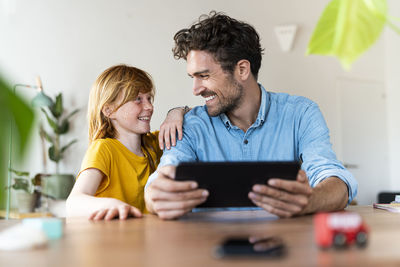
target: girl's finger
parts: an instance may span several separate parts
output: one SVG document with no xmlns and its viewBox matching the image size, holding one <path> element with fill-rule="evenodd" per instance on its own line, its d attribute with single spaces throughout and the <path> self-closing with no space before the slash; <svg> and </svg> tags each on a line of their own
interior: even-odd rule
<svg viewBox="0 0 400 267">
<path fill-rule="evenodd" d="M 140 210 L 135 207 L 131 206 L 129 212 L 130 210 L 130 214 L 134 216 L 132 217 L 136 217 L 138 218 L 142 217 L 142 212 L 141 214 Z"/>
</svg>

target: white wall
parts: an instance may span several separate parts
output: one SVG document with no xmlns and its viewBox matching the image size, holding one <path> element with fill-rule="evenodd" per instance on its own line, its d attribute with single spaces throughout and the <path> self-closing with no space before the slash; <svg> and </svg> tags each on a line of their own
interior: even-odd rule
<svg viewBox="0 0 400 267">
<path fill-rule="evenodd" d="M 400 160 L 400 107 L 399 103 L 400 97 L 400 36 L 390 29 L 386 29 L 385 36 L 385 79 L 387 87 L 387 95 L 388 103 L 387 107 L 388 115 L 389 145 L 390 171 L 390 179 L 391 189 L 394 190 L 400 191 L 400 172 L 398 167 Z M 390 10 L 390 14 L 399 18 L 400 16 L 400 1 L 396 0 L 389 0 Z"/>
<path fill-rule="evenodd" d="M 191 24 L 200 15 L 214 9 L 254 25 L 260 34 L 265 52 L 259 77 L 259 81 L 268 89 L 306 96 L 318 102 L 332 132 L 332 141 L 340 157 L 340 138 L 338 132 L 339 125 L 335 99 L 335 82 L 340 77 L 363 79 L 383 82 L 387 78 L 394 94 L 395 88 L 399 83 L 394 77 L 398 60 L 384 61 L 385 57 L 384 50 L 396 52 L 395 45 L 389 45 L 380 40 L 354 64 L 351 72 L 344 72 L 338 61 L 332 58 L 316 56 L 305 56 L 306 47 L 314 27 L 322 11 L 328 0 L 280 0 L 217 1 L 209 0 L 200 1 L 177 0 L 161 1 L 117 0 L 113 1 L 101 0 L 74 1 L 60 0 L 56 1 L 44 0 L 0 0 L 3 5 L 0 10 L 0 67 L 12 83 L 32 83 L 36 74 L 41 75 L 46 92 L 53 95 L 62 90 L 69 110 L 81 106 L 84 110 L 76 118 L 71 134 L 67 139 L 77 137 L 81 140 L 71 149 L 62 166 L 62 171 L 77 173 L 87 145 L 87 128 L 85 120 L 85 112 L 90 86 L 103 69 L 118 63 L 126 63 L 145 69 L 153 75 L 157 89 L 152 129 L 157 129 L 169 108 L 182 104 L 195 105 L 202 104 L 201 100 L 194 97 L 191 92 L 191 81 L 186 74 L 185 61 L 175 61 L 172 56 L 173 36 L 176 31 Z M 299 27 L 292 52 L 282 53 L 273 30 L 273 26 L 295 22 Z M 30 162 L 31 170 L 41 171 L 40 156 Z M 392 69 L 393 74 L 385 74 L 384 67 Z M 393 127 L 392 136 L 399 135 Z M 35 144 L 32 151 L 39 150 L 39 146 Z M 391 41 L 399 36 L 388 36 Z M 395 108 L 387 110 L 393 113 Z M 386 54 L 386 58 L 392 57 Z"/>
</svg>

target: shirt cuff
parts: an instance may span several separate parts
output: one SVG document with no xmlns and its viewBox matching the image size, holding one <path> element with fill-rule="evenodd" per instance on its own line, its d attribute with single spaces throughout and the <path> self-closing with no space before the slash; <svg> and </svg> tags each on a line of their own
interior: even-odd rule
<svg viewBox="0 0 400 267">
<path fill-rule="evenodd" d="M 337 177 L 340 179 L 347 185 L 349 198 L 348 200 L 348 204 L 350 204 L 353 199 L 357 194 L 358 183 L 350 172 L 344 169 L 333 169 L 331 170 L 326 170 L 322 171 L 318 174 L 318 178 L 314 180 L 311 184 L 312 187 L 314 187 L 321 182 L 327 178 L 332 177 L 332 176 Z"/>
</svg>

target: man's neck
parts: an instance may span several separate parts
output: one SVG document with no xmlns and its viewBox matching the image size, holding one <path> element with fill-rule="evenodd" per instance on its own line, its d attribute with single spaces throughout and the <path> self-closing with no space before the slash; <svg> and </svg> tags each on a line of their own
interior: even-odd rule
<svg viewBox="0 0 400 267">
<path fill-rule="evenodd" d="M 259 86 L 256 81 L 252 81 L 247 83 L 243 85 L 244 89 L 244 94 L 242 100 L 240 104 L 236 109 L 232 111 L 227 113 L 228 118 L 230 119 L 231 123 L 246 132 L 249 127 L 256 121 L 258 114 L 261 102 L 261 92 Z"/>
</svg>

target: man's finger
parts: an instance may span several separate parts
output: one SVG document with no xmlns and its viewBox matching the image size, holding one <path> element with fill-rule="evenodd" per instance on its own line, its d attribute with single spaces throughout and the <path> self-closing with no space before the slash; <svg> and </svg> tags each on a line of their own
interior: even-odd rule
<svg viewBox="0 0 400 267">
<path fill-rule="evenodd" d="M 304 206 L 308 203 L 307 198 L 307 197 L 301 194 L 296 194 L 290 193 L 286 191 L 275 188 L 270 187 L 265 185 L 261 185 L 257 184 L 258 185 L 254 185 L 252 189 L 254 193 L 276 199 L 291 203 L 295 203 L 300 206 Z"/>
<path fill-rule="evenodd" d="M 282 189 L 289 192 L 297 194 L 300 194 L 311 195 L 312 191 L 311 187 L 307 184 L 296 181 L 289 181 L 281 179 L 271 179 L 268 181 L 268 185 L 277 188 Z"/>
<path fill-rule="evenodd" d="M 152 198 L 153 201 L 160 200 L 185 201 L 183 200 L 197 199 L 201 198 L 206 197 L 209 195 L 209 191 L 202 189 L 195 189 L 195 190 L 179 192 L 175 192 L 159 191 Z"/>
<path fill-rule="evenodd" d="M 171 165 L 167 165 L 162 167 L 158 169 L 159 175 L 159 177 L 165 176 L 163 177 L 173 179 L 175 178 L 176 169 L 176 166 Z"/>
<path fill-rule="evenodd" d="M 160 201 L 156 203 L 155 202 L 154 208 L 155 210 L 158 214 L 163 211 L 174 210 L 190 210 L 197 206 L 198 205 L 206 201 L 206 198 L 202 198 L 189 200 L 183 201 Z"/>
<path fill-rule="evenodd" d="M 308 179 L 306 174 L 305 171 L 301 170 L 300 169 L 297 175 L 296 180 L 302 183 L 303 183 L 307 182 L 308 184 Z"/>
<path fill-rule="evenodd" d="M 292 214 L 286 211 L 281 210 L 264 203 L 260 202 L 259 202 L 252 200 L 254 204 L 273 214 L 274 214 L 282 218 L 288 218 L 292 216 Z"/>
<path fill-rule="evenodd" d="M 196 182 L 192 181 L 175 181 L 171 179 L 163 177 L 159 177 L 153 181 L 150 186 L 154 187 L 161 191 L 172 192 L 181 192 L 190 191 L 197 188 L 198 186 Z"/>
<path fill-rule="evenodd" d="M 293 213 L 297 213 L 301 212 L 302 208 L 295 203 L 290 203 L 273 198 L 263 195 L 257 194 L 253 192 L 249 192 L 249 198 L 252 200 L 269 205 L 269 206 L 285 211 L 287 211 L 293 214 Z"/>
<path fill-rule="evenodd" d="M 159 213 L 158 214 L 159 218 L 163 219 L 164 220 L 170 220 L 178 218 L 182 216 L 191 210 L 165 210 L 167 211 L 163 211 Z"/>
</svg>

